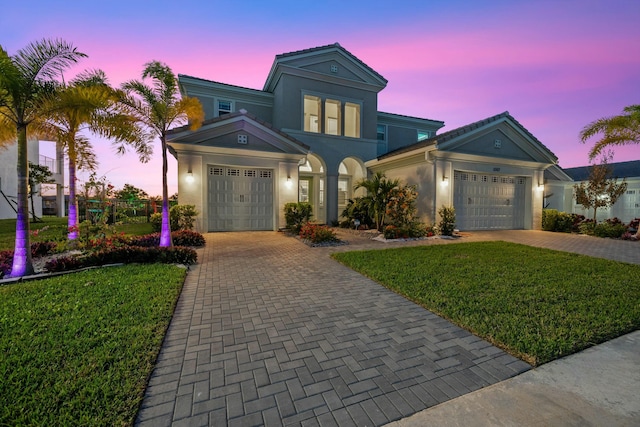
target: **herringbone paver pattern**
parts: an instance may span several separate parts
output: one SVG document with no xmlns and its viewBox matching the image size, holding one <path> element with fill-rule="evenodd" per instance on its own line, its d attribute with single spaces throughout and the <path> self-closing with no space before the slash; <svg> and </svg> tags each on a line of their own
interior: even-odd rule
<svg viewBox="0 0 640 427">
<path fill-rule="evenodd" d="M 305 426 L 378 426 L 505 379 L 529 369 L 527 364 L 330 259 L 327 252 L 344 248 L 309 248 L 296 239 L 272 232 L 207 234 L 207 247 L 199 251 L 199 264 L 190 271 L 136 421 L 141 426 L 173 425 L 252 426 L 300 425 Z M 355 239 L 353 249 L 370 246 L 381 247 L 380 243 Z"/>
</svg>

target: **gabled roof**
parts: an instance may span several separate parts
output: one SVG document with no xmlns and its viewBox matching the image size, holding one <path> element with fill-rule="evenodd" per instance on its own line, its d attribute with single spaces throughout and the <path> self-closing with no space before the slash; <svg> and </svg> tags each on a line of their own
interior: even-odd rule
<svg viewBox="0 0 640 427">
<path fill-rule="evenodd" d="M 607 164 L 611 169 L 613 178 L 623 178 L 640 177 L 640 160 L 630 161 Z M 567 168 L 563 168 L 563 171 L 575 181 L 585 181 L 589 179 L 589 174 L 592 166 L 580 166 L 582 167 Z"/>
<path fill-rule="evenodd" d="M 310 48 L 300 50 L 276 55 L 276 61 L 279 59 L 284 58 L 317 52 L 323 50 L 336 49 L 341 51 L 353 60 L 358 63 L 365 68 L 370 72 L 375 75 L 386 83 L 388 82 L 384 77 L 377 72 L 354 55 L 344 48 L 337 42 L 332 44 Z"/>
<path fill-rule="evenodd" d="M 288 63 L 294 63 L 295 59 L 308 58 L 321 53 L 327 53 L 336 52 L 342 55 L 362 69 L 364 73 L 369 75 L 370 83 L 374 84 L 381 89 L 385 87 L 388 82 L 384 77 L 336 42 L 332 44 L 310 48 L 280 54 L 276 55 L 273 63 L 264 85 L 263 90 L 269 93 L 273 88 L 273 86 L 278 79 L 278 70 L 281 65 L 284 66 Z"/>
<path fill-rule="evenodd" d="M 202 123 L 202 127 L 206 127 L 209 125 L 233 120 L 239 117 L 247 118 L 256 123 L 288 140 L 295 145 L 306 151 L 310 151 L 310 147 L 293 137 L 275 127 L 270 123 L 263 120 L 249 113 L 246 110 L 242 109 L 241 110 L 218 117 L 206 120 Z M 189 125 L 185 125 L 180 127 L 172 129 L 167 132 L 167 136 L 171 136 L 176 135 L 182 132 L 189 131 Z M 197 130 L 193 132 L 199 131 Z"/>
<path fill-rule="evenodd" d="M 497 121 L 507 119 L 536 143 L 553 158 L 557 157 L 531 133 L 506 111 L 504 112 L 464 126 L 436 135 L 432 137 L 390 152 L 378 157 L 379 160 L 425 147 L 441 144 L 445 142 L 466 134 L 472 131 Z"/>
</svg>

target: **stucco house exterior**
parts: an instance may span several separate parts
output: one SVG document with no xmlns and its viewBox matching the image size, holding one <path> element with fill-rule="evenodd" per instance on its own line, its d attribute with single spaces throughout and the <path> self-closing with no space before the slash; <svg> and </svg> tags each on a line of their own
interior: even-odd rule
<svg viewBox="0 0 640 427">
<path fill-rule="evenodd" d="M 419 188 L 418 211 L 425 223 L 437 222 L 437 210 L 443 205 L 453 205 L 456 209 L 458 228 L 462 230 L 500 229 L 539 229 L 541 225 L 544 171 L 557 164 L 557 157 L 507 112 L 440 134 L 436 132 L 445 125 L 443 121 L 378 111 L 378 93 L 386 87 L 387 80 L 337 43 L 328 45 L 277 55 L 261 91 L 183 75 L 178 76 L 183 95 L 199 98 L 205 110 L 205 122 L 196 132 L 184 127 L 172 130 L 168 136 L 168 146 L 178 162 L 178 188 L 181 204 L 194 204 L 200 213 L 196 226 L 199 231 L 276 230 L 285 226 L 283 208 L 286 202 L 306 201 L 312 203 L 314 220 L 325 224 L 337 221 L 349 198 L 364 194 L 353 191 L 355 182 L 377 171 Z"/>
<path fill-rule="evenodd" d="M 574 185 L 588 181 L 591 167 L 585 166 L 570 168 L 561 168 L 557 165 L 545 170 L 545 207 L 565 212 L 580 214 L 588 218 L 593 218 L 593 209 L 588 211 L 576 203 L 574 195 Z M 626 191 L 611 208 L 598 208 L 597 215 L 598 221 L 616 217 L 626 224 L 636 218 L 640 218 L 640 160 L 609 164 L 612 177 L 620 182 L 624 179 L 627 184 Z"/>
</svg>

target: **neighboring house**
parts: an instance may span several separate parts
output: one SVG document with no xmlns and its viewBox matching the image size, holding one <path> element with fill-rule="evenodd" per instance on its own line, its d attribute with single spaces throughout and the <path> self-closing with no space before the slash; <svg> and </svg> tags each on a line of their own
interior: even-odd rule
<svg viewBox="0 0 640 427">
<path fill-rule="evenodd" d="M 170 130 L 167 143 L 178 162 L 178 188 L 181 204 L 194 204 L 200 213 L 196 226 L 201 231 L 276 230 L 285 226 L 283 208 L 286 202 L 306 201 L 312 204 L 314 221 L 332 223 L 338 220 L 349 199 L 365 193 L 352 190 L 356 182 L 378 171 L 419 188 L 418 209 L 423 221 L 433 224 L 437 221 L 437 210 L 444 205 L 453 205 L 456 210 L 458 228 L 462 230 L 497 229 L 539 229 L 541 225 L 544 171 L 557 163 L 558 158 L 507 112 L 437 135 L 445 122 L 378 111 L 378 93 L 386 87 L 387 80 L 337 43 L 325 46 L 277 55 L 262 90 L 245 88 L 183 75 L 178 76 L 182 94 L 201 99 L 206 117 L 202 127 L 193 132 L 186 127 Z"/>
<path fill-rule="evenodd" d="M 14 209 L 17 202 L 17 144 L 14 143 L 0 149 L 0 219 L 7 219 L 16 218 L 16 213 Z M 37 140 L 29 140 L 27 149 L 28 155 L 28 160 L 33 163 L 48 167 L 53 174 L 53 178 L 57 186 L 57 194 L 56 203 L 63 198 L 63 185 L 64 179 L 62 163 L 63 156 L 62 149 L 58 146 L 57 153 L 57 159 L 50 158 L 39 154 L 40 150 L 40 142 Z M 41 197 L 39 193 L 34 199 L 35 210 L 38 217 L 42 216 L 43 209 Z M 31 203 L 29 200 L 29 208 L 31 211 Z"/>
<path fill-rule="evenodd" d="M 580 205 L 576 204 L 573 185 L 588 181 L 590 172 L 590 166 L 586 166 L 562 169 L 558 166 L 553 166 L 545 171 L 545 207 L 565 212 L 581 214 L 588 218 L 593 218 L 593 208 L 587 211 Z M 624 179 L 627 184 L 627 190 L 611 208 L 598 208 L 596 217 L 598 221 L 616 217 L 623 222 L 627 223 L 636 218 L 640 218 L 640 161 L 629 161 L 609 164 L 612 172 L 612 176 L 620 182 Z"/>
</svg>

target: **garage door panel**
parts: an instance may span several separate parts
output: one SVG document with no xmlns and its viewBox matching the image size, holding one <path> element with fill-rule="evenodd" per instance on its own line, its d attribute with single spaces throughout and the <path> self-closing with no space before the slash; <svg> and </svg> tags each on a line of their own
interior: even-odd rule
<svg viewBox="0 0 640 427">
<path fill-rule="evenodd" d="M 208 177 L 209 231 L 232 231 L 273 230 L 273 171 L 263 169 L 215 166 L 210 166 Z"/>
<path fill-rule="evenodd" d="M 526 180 L 522 177 L 515 177 L 472 173 L 456 171 L 454 175 L 454 206 L 456 210 L 456 224 L 459 229 L 466 230 L 499 229 L 515 229 L 524 228 L 524 208 L 525 194 L 524 189 Z"/>
</svg>

